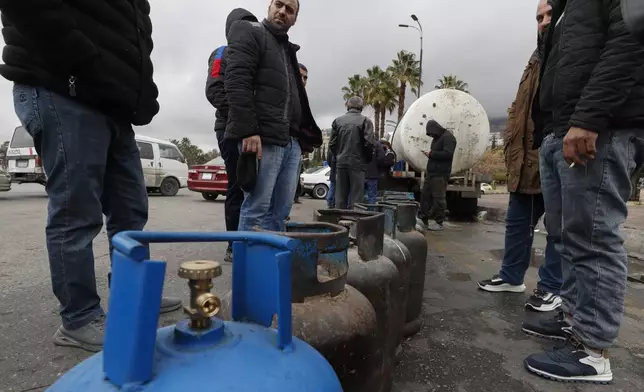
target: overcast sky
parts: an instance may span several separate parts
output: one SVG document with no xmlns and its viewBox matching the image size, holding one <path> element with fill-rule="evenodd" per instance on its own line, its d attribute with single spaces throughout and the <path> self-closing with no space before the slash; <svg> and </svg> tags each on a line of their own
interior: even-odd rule
<svg viewBox="0 0 644 392">
<path fill-rule="evenodd" d="M 520 76 L 536 44 L 536 15 L 537 0 L 496 0 L 489 2 L 474 0 L 407 0 L 395 2 L 387 0 L 301 0 L 301 10 L 297 23 L 290 31 L 291 41 L 302 46 L 298 58 L 309 68 L 309 82 L 307 88 L 313 112 L 320 126 L 327 129 L 335 117 L 343 113 L 342 88 L 350 75 L 363 72 L 372 65 L 388 66 L 399 50 L 420 51 L 419 36 L 417 30 L 398 28 L 399 23 L 414 24 L 409 15 L 415 13 L 424 26 L 424 92 L 430 91 L 440 75 L 453 73 L 468 83 L 472 94 L 482 103 L 491 117 L 504 115 L 514 96 Z M 195 0 L 152 0 L 155 79 L 159 86 L 161 110 L 150 125 L 137 129 L 137 133 L 164 139 L 187 136 L 204 148 L 214 148 L 217 142 L 213 130 L 214 110 L 205 99 L 204 91 L 208 57 L 215 48 L 225 43 L 224 29 L 226 16 L 235 7 L 247 8 L 261 19 L 265 17 L 270 0 L 221 0 L 217 1 Z M 11 83 L 0 78 L 0 142 L 9 139 L 18 121 L 13 108 Z"/>
</svg>

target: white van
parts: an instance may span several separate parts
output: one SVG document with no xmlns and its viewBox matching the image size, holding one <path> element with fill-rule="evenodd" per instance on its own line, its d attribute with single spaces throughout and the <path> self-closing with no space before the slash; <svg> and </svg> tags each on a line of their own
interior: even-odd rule
<svg viewBox="0 0 644 392">
<path fill-rule="evenodd" d="M 34 140 L 24 127 L 20 126 L 15 129 L 6 154 L 7 164 L 7 172 L 10 176 L 12 182 L 19 183 L 38 183 L 44 185 L 46 184 L 46 176 L 39 157 L 34 146 Z"/>
<path fill-rule="evenodd" d="M 151 192 L 159 192 L 165 196 L 173 196 L 177 194 L 180 188 L 184 188 L 188 186 L 189 169 L 184 157 L 176 145 L 164 140 L 138 135 L 137 134 L 136 140 L 140 155 L 146 187 Z"/>
</svg>

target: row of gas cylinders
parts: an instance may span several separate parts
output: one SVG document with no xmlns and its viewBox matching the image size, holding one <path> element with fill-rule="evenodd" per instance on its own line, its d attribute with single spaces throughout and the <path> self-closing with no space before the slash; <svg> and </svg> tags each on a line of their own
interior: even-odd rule
<svg viewBox="0 0 644 392">
<path fill-rule="evenodd" d="M 388 392 L 392 387 L 395 367 L 403 339 L 418 332 L 420 328 L 427 250 L 426 238 L 415 229 L 418 206 L 414 201 L 384 201 L 371 205 L 358 205 L 356 210 L 316 210 L 313 223 L 289 222 L 285 233 L 252 232 L 224 233 L 168 233 L 134 232 L 121 233 L 114 238 L 113 272 L 104 351 L 79 364 L 51 387 L 49 391 L 181 391 L 197 388 L 206 391 Z M 191 299 L 185 310 L 188 319 L 173 326 L 156 330 L 165 266 L 163 262 L 150 260 L 149 245 L 155 242 L 204 242 L 233 241 L 233 290 L 220 299 L 210 292 L 213 279 L 222 273 L 216 262 L 203 261 L 183 263 L 178 274 L 189 281 Z"/>
</svg>

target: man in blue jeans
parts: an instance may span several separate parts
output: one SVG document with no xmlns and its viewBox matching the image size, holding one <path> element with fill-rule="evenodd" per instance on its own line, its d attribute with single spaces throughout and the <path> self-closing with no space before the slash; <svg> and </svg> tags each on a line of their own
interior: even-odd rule
<svg viewBox="0 0 644 392">
<path fill-rule="evenodd" d="M 299 10 L 299 0 L 283 0 L 270 2 L 267 18 L 260 23 L 243 20 L 234 22 L 229 30 L 224 84 L 229 106 L 225 138 L 238 141 L 241 151 L 240 160 L 258 159 L 256 181 L 248 181 L 251 188 L 244 189 L 245 198 L 241 208 L 239 230 L 246 231 L 259 227 L 266 230 L 284 231 L 285 221 L 291 210 L 299 176 L 299 166 L 302 153 L 311 152 L 322 144 L 322 135 L 313 118 L 300 72 L 296 54 L 299 47 L 289 42 L 288 31 L 295 24 Z"/>
<path fill-rule="evenodd" d="M 330 168 L 329 179 L 330 184 L 329 191 L 327 197 L 327 208 L 335 208 L 335 187 L 336 183 L 335 179 L 336 173 L 336 160 L 335 156 L 332 151 L 328 148 L 327 157 L 327 161 Z"/>
<path fill-rule="evenodd" d="M 532 55 L 521 79 L 516 97 L 510 109 L 504 140 L 505 163 L 508 173 L 508 190 L 510 194 L 505 235 L 505 250 L 499 274 L 478 283 L 480 289 L 490 292 L 508 292 L 523 293 L 526 288 L 524 281 L 525 275 L 529 267 L 535 227 L 540 218 L 544 215 L 544 201 L 541 192 L 539 169 L 539 152 L 534 147 L 533 133 L 534 125 L 530 117 L 532 104 L 539 86 L 539 54 L 537 49 Z M 553 311 L 561 306 L 560 290 L 562 282 L 561 261 L 553 241 L 553 236 L 548 236 L 545 254 L 545 263 L 539 268 L 539 281 L 535 290 L 526 303 L 526 307 L 542 312 Z M 537 9 L 538 37 L 542 36 L 543 32 L 550 22 L 552 9 L 546 0 L 541 0 Z"/>
<path fill-rule="evenodd" d="M 239 224 L 241 206 L 244 199 L 244 195 L 237 178 L 237 167 L 239 156 L 238 144 L 236 140 L 224 138 L 228 116 L 228 101 L 224 86 L 224 79 L 226 64 L 226 46 L 221 46 L 211 53 L 208 62 L 208 74 L 205 91 L 207 100 L 216 109 L 215 116 L 215 131 L 220 151 L 225 164 L 228 179 L 225 204 L 225 222 L 227 231 L 237 231 Z M 257 23 L 257 18 L 250 12 L 242 8 L 232 9 L 226 20 L 226 35 L 229 31 L 234 21 L 245 20 Z M 232 243 L 228 244 L 224 260 L 232 263 Z"/>
<path fill-rule="evenodd" d="M 523 363 L 530 372 L 556 381 L 606 383 L 613 381 L 613 374 L 606 350 L 611 347 L 618 336 L 624 312 L 624 299 L 627 277 L 627 257 L 620 228 L 628 216 L 627 200 L 631 192 L 631 175 L 636 171 L 638 150 L 637 137 L 644 133 L 644 46 L 629 33 L 622 18 L 619 0 L 563 0 L 553 2 L 552 22 L 544 38 L 540 92 L 533 108 L 536 141 L 541 142 L 540 157 L 541 180 L 546 212 L 545 224 L 562 258 L 563 282 L 561 292 L 562 312 L 551 319 L 523 324 L 525 328 L 548 338 L 566 340 L 565 346 L 529 356 Z"/>
<path fill-rule="evenodd" d="M 374 143 L 374 150 L 373 157 L 366 170 L 364 188 L 364 194 L 366 202 L 370 204 L 376 204 L 378 193 L 378 182 L 381 172 L 381 167 L 384 163 L 385 151 L 383 146 L 377 139 Z"/>
<path fill-rule="evenodd" d="M 120 0 L 85 3 L 35 1 L 31 0 L 9 1 L 1 0 L 0 5 L 5 43 L 0 75 L 15 83 L 13 91 L 15 110 L 20 121 L 33 138 L 35 147 L 42 160 L 47 177 L 46 189 L 49 199 L 46 240 L 53 290 L 60 303 L 61 326 L 54 336 L 54 344 L 98 351 L 102 349 L 105 317 L 96 288 L 92 241 L 102 230 L 104 214 L 109 240 L 120 231 L 144 229 L 148 216 L 148 202 L 140 158 L 132 125 L 147 125 L 159 110 L 150 54 L 152 48 L 150 10 L 149 2 Z M 181 301 L 167 298 L 162 301 L 162 312 L 178 309 Z"/>
</svg>

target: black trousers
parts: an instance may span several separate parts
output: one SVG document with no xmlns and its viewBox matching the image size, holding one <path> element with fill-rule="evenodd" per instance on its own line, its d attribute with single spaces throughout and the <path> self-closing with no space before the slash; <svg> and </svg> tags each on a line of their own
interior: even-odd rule
<svg viewBox="0 0 644 392">
<path fill-rule="evenodd" d="M 421 218 L 434 220 L 439 224 L 444 223 L 447 205 L 446 200 L 447 177 L 441 176 L 426 176 L 423 185 L 421 200 L 420 212 Z"/>
<path fill-rule="evenodd" d="M 356 203 L 361 203 L 364 201 L 365 171 L 346 168 L 337 168 L 336 171 L 335 207 L 339 209 L 352 209 L 352 205 Z"/>
<path fill-rule="evenodd" d="M 221 154 L 224 160 L 228 178 L 225 206 L 225 222 L 227 231 L 238 231 L 239 219 L 241 206 L 244 200 L 244 196 L 243 192 L 237 183 L 237 163 L 239 158 L 238 141 L 230 139 L 224 139 L 224 131 L 217 131 L 216 133 Z"/>
</svg>

